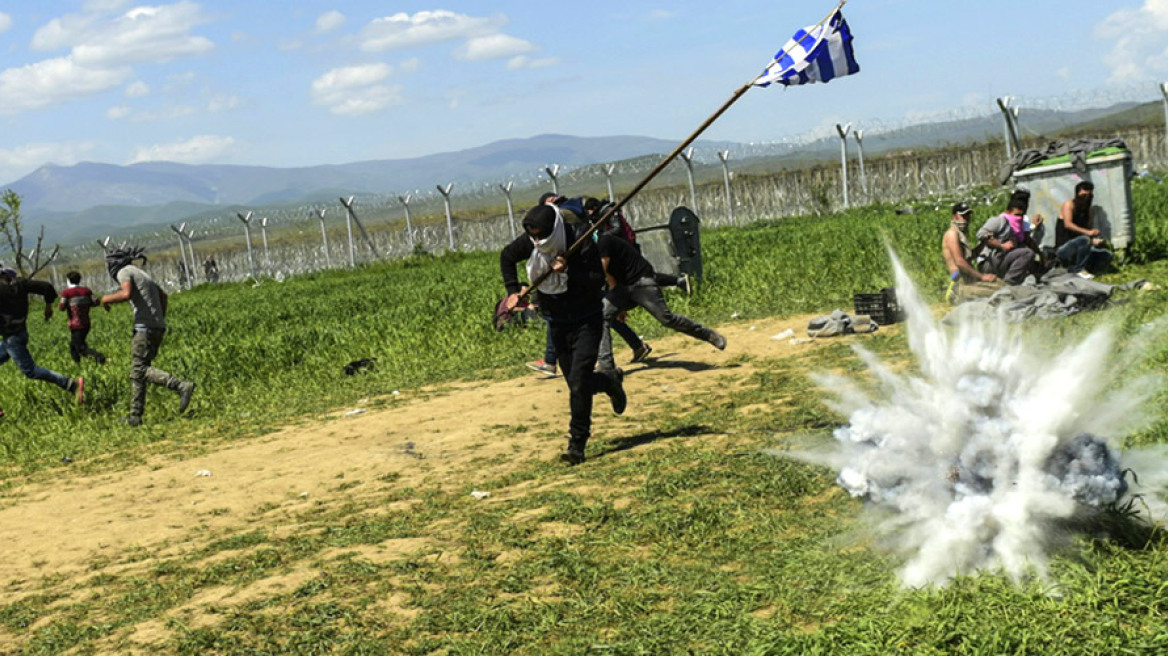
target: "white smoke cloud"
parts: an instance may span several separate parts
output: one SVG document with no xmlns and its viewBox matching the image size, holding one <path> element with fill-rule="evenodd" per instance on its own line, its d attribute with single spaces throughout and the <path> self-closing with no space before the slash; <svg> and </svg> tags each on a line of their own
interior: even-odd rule
<svg viewBox="0 0 1168 656">
<path fill-rule="evenodd" d="M 1168 0 L 1145 0 L 1143 6 L 1135 9 L 1127 8 L 1118 10 L 1110 15 L 1097 27 L 1095 35 L 1097 39 L 1115 42 L 1112 51 L 1103 58 L 1111 71 L 1110 82 L 1117 83 L 1154 80 L 1158 81 L 1168 74 Z"/>
<path fill-rule="evenodd" d="M 238 150 L 235 138 L 212 135 L 200 135 L 187 140 L 165 144 L 157 144 L 138 148 L 129 163 L 156 161 L 165 161 L 192 164 L 201 164 L 221 161 Z"/>
<path fill-rule="evenodd" d="M 900 578 L 906 586 L 943 585 L 953 577 L 982 570 L 1003 571 L 1015 580 L 1045 575 L 1049 550 L 1058 536 L 1054 526 L 1131 498 L 1123 468 L 1134 465 L 1155 516 L 1162 519 L 1166 506 L 1157 500 L 1167 480 L 1168 460 L 1151 451 L 1120 452 L 1119 440 L 1148 422 L 1150 401 L 1162 386 L 1158 379 L 1131 377 L 1137 361 L 1163 336 L 1164 326 L 1156 326 L 1126 343 L 1122 356 L 1117 356 L 1115 331 L 1105 327 L 1056 354 L 1005 321 L 962 320 L 952 331 L 938 324 L 899 263 L 895 262 L 898 298 L 908 307 L 908 342 L 919 363 L 920 375 L 895 372 L 872 354 L 856 349 L 882 386 L 882 393 L 874 398 L 846 378 L 823 376 L 819 382 L 837 393 L 832 408 L 849 417 L 848 424 L 834 432 L 838 443 L 830 452 L 794 454 L 801 459 L 836 468 L 839 483 L 881 517 L 878 526 L 905 558 Z"/>
</svg>

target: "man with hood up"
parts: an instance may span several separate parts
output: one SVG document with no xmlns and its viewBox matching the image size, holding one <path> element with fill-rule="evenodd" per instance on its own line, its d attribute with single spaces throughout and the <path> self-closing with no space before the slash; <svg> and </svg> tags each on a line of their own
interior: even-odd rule
<svg viewBox="0 0 1168 656">
<path fill-rule="evenodd" d="M 588 228 L 565 219 L 564 213 L 569 211 L 552 204 L 541 203 L 528 211 L 522 222 L 524 233 L 502 249 L 500 265 L 503 282 L 508 292 L 507 307 L 514 307 L 529 289 L 520 283 L 517 273 L 518 262 L 525 261 L 529 281 L 550 272 L 536 289 L 536 303 L 547 324 L 559 367 L 569 387 L 570 416 L 568 449 L 560 458 L 573 466 L 585 462 L 585 446 L 591 435 L 591 414 L 594 394 L 603 392 L 609 395 L 614 413 L 622 414 L 628 401 L 623 386 L 623 372 L 594 372 L 605 323 L 602 311 L 603 290 L 606 284 L 603 268 L 595 245 L 591 239 L 585 240 L 579 249 L 568 256 L 567 250 Z"/>
<path fill-rule="evenodd" d="M 141 424 L 145 408 L 147 383 L 163 386 L 179 394 L 178 414 L 185 412 L 189 405 L 194 387 L 194 382 L 185 381 L 152 366 L 166 332 L 166 316 L 168 296 L 147 272 L 132 263 L 137 260 L 146 263 L 142 248 L 132 247 L 107 252 L 107 269 L 112 279 L 120 285 L 120 290 L 102 297 L 102 305 L 106 308 L 115 303 L 130 302 L 134 313 L 133 334 L 131 345 L 132 362 L 130 375 L 132 387 L 130 413 L 124 420 L 128 425 L 136 427 Z"/>
</svg>

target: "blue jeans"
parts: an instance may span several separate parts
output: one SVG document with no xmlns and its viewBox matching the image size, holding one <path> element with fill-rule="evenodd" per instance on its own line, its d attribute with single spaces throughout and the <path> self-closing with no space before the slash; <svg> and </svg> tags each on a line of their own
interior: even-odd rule
<svg viewBox="0 0 1168 656">
<path fill-rule="evenodd" d="M 1114 256 L 1110 251 L 1092 246 L 1090 237 L 1081 235 L 1068 241 L 1056 250 L 1056 255 L 1066 268 L 1068 272 L 1075 273 L 1085 269 L 1093 273 L 1104 272 Z"/>
<path fill-rule="evenodd" d="M 0 339 L 0 365 L 11 359 L 20 371 L 28 378 L 53 383 L 65 390 L 69 390 L 71 379 L 59 373 L 37 366 L 28 349 L 29 336 L 25 329 L 19 333 Z"/>
</svg>

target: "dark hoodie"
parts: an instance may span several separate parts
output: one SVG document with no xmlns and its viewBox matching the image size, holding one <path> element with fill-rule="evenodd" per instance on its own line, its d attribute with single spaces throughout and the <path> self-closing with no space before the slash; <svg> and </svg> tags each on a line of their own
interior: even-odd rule
<svg viewBox="0 0 1168 656">
<path fill-rule="evenodd" d="M 46 303 L 51 303 L 58 297 L 55 288 L 48 282 L 18 278 L 13 279 L 0 275 L 0 336 L 5 337 L 19 334 L 26 330 L 26 324 L 29 307 L 29 294 L 35 294 L 42 296 Z"/>
<path fill-rule="evenodd" d="M 606 285 L 603 270 L 598 252 L 592 240 L 588 239 L 568 259 L 567 278 L 567 291 L 560 294 L 551 294 L 535 291 L 534 299 L 542 316 L 551 321 L 574 322 L 602 312 L 603 289 Z M 500 268 L 504 284 L 509 294 L 518 293 L 522 286 L 517 273 L 517 266 L 531 256 L 535 248 L 531 238 L 525 233 L 503 248 L 500 257 Z M 549 234 L 554 224 L 554 211 L 550 212 L 552 221 L 548 224 L 547 213 L 536 207 L 524 220 L 524 224 L 538 227 L 543 234 Z M 569 249 L 588 228 L 565 220 L 564 224 L 566 240 Z"/>
</svg>

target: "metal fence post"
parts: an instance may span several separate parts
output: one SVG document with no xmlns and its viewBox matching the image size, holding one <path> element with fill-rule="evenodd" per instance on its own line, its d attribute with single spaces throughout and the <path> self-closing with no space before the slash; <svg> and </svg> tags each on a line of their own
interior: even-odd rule
<svg viewBox="0 0 1168 656">
<path fill-rule="evenodd" d="M 444 188 L 440 185 L 436 185 L 437 190 L 442 194 L 444 201 L 444 205 L 447 224 L 449 251 L 457 251 L 453 230 L 453 220 L 450 199 L 450 193 L 453 183 L 448 183 Z"/>
<path fill-rule="evenodd" d="M 247 250 L 248 262 L 251 275 L 255 276 L 255 266 L 250 235 L 250 221 L 254 213 L 250 211 L 245 215 L 237 213 L 237 216 L 245 226 L 245 235 Z"/>
<path fill-rule="evenodd" d="M 407 237 L 407 241 L 411 252 L 416 249 L 416 245 L 412 225 L 409 204 L 412 198 L 412 194 L 408 193 L 404 196 L 398 196 L 399 201 L 401 202 L 404 208 Z"/>
<path fill-rule="evenodd" d="M 847 135 L 851 128 L 851 123 L 843 125 L 836 124 L 836 128 L 841 140 L 841 173 L 842 181 L 843 203 L 844 210 L 850 208 L 849 198 L 847 160 Z"/>
<path fill-rule="evenodd" d="M 555 194 L 559 195 L 558 184 L 558 176 L 560 169 L 560 164 L 554 164 L 544 168 L 552 182 L 552 189 Z"/>
<path fill-rule="evenodd" d="M 696 200 L 696 192 L 692 158 L 693 158 L 694 148 L 690 147 L 687 151 L 679 153 L 679 155 L 686 167 L 689 187 L 691 200 L 691 211 L 696 213 L 698 210 Z"/>
<path fill-rule="evenodd" d="M 857 142 L 859 158 L 859 165 L 862 188 L 866 200 L 868 194 L 863 149 L 862 144 L 863 130 L 858 129 L 853 132 L 853 136 Z"/>
<path fill-rule="evenodd" d="M 722 164 L 724 176 L 724 187 L 727 219 L 730 224 L 734 224 L 734 215 L 731 191 L 731 178 L 728 166 L 729 151 L 718 151 L 718 156 Z"/>
<path fill-rule="evenodd" d="M 323 208 L 319 210 L 316 210 L 315 213 L 319 221 L 322 235 L 322 247 L 326 262 L 326 268 L 331 269 L 331 257 L 329 253 L 329 250 L 327 234 L 324 218 L 327 208 Z"/>
<path fill-rule="evenodd" d="M 183 231 L 186 226 L 185 222 L 176 227 L 172 225 L 168 226 L 178 235 L 179 243 L 180 259 L 183 268 L 186 272 L 185 279 L 185 285 L 188 290 L 191 289 L 191 271 L 187 261 L 187 255 L 183 241 Z"/>
<path fill-rule="evenodd" d="M 503 192 L 505 194 L 507 206 L 511 236 L 514 239 L 518 234 L 515 220 L 512 197 L 511 193 L 513 188 L 513 181 L 509 181 L 505 184 L 500 184 L 499 187 Z"/>
</svg>

